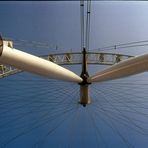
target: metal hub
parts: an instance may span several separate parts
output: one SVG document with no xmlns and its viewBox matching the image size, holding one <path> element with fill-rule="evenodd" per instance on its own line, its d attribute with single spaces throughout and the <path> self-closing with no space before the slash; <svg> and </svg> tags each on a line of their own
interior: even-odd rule
<svg viewBox="0 0 148 148">
<path fill-rule="evenodd" d="M 83 57 L 82 67 L 82 71 L 81 75 L 80 75 L 83 80 L 80 84 L 79 82 L 80 86 L 80 99 L 79 103 L 83 105 L 85 107 L 86 105 L 91 103 L 91 100 L 89 94 L 89 88 L 88 86 L 92 83 L 88 83 L 87 78 L 88 80 L 89 75 L 87 71 L 87 63 L 86 50 L 87 49 L 83 48 L 83 53 L 82 51 Z"/>
</svg>

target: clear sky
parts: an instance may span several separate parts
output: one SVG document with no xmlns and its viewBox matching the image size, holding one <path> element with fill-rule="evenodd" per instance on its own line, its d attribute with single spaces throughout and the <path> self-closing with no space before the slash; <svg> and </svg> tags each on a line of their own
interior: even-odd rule
<svg viewBox="0 0 148 148">
<path fill-rule="evenodd" d="M 107 83 L 95 84 L 91 86 L 91 96 L 93 100 L 92 104 L 85 109 L 78 105 L 77 101 L 79 97 L 79 85 L 48 80 L 26 73 L 22 73 L 2 80 L 0 84 L 0 137 L 0 146 L 5 146 L 10 148 L 15 147 L 42 147 L 61 148 L 70 147 L 105 148 L 103 147 L 113 148 L 117 147 L 124 148 L 128 147 L 147 148 L 148 142 L 148 121 L 147 117 L 148 113 L 147 90 L 147 75 L 134 76 L 134 77 Z M 43 42 L 53 45 L 58 45 L 59 51 L 63 49 L 66 50 L 80 51 L 80 10 L 79 1 L 66 1 L 62 2 L 52 1 L 47 2 L 0 2 L 0 32 L 5 37 L 16 39 L 21 39 L 31 41 Z M 100 47 L 136 41 L 148 40 L 148 2 L 119 1 L 92 1 L 90 45 L 90 50 L 96 49 Z M 141 48 L 123 50 L 119 50 L 118 52 L 134 54 L 139 54 L 147 52 L 147 47 Z M 35 50 L 31 48 L 24 48 L 23 50 L 37 54 L 49 53 L 55 49 L 40 49 Z M 91 71 L 98 71 L 95 65 Z M 76 70 L 81 67 L 74 67 Z"/>
<path fill-rule="evenodd" d="M 38 41 L 47 42 L 50 44 L 56 44 L 60 47 L 66 49 L 71 48 L 79 51 L 80 45 L 80 28 L 79 1 L 72 1 L 58 2 L 52 1 L 50 2 L 0 2 L 0 11 L 1 25 L 0 23 L 1 32 L 4 36 L 9 37 L 34 41 Z M 92 49 L 116 44 L 142 40 L 146 40 L 147 38 L 148 28 L 147 13 L 148 6 L 147 2 L 138 2 L 128 1 L 124 2 L 122 1 L 118 2 L 118 1 L 113 2 L 94 1 L 92 2 L 91 23 L 91 39 L 90 44 Z"/>
</svg>

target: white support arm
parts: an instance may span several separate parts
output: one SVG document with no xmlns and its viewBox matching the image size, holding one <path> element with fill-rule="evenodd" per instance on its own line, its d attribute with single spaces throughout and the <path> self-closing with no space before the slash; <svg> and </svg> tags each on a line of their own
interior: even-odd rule
<svg viewBox="0 0 148 148">
<path fill-rule="evenodd" d="M 22 70 L 26 71 L 43 76 L 47 77 L 48 78 L 58 79 L 62 80 L 75 82 L 79 83 L 82 82 L 82 78 L 77 75 L 71 71 L 58 65 L 54 63 L 38 57 L 24 52 L 18 50 L 13 48 L 9 48 L 9 47 L 3 44 L 3 41 L 0 37 L 0 63 L 10 65 Z"/>
<path fill-rule="evenodd" d="M 98 82 L 112 80 L 125 77 L 132 75 L 133 75 L 144 72 L 148 70 L 148 54 L 146 54 L 139 56 L 135 57 L 122 61 L 99 72 L 92 76 L 87 80 L 90 82 Z"/>
</svg>

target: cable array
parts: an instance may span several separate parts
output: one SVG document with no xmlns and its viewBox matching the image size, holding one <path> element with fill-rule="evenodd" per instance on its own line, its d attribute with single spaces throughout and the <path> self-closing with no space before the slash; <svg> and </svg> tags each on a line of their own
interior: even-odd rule
<svg viewBox="0 0 148 148">
<path fill-rule="evenodd" d="M 1 92 L 0 95 L 0 148 L 15 147 L 20 147 L 20 142 L 22 148 L 53 147 L 83 147 L 87 148 L 94 147 L 108 148 L 116 145 L 122 148 L 133 147 L 138 148 L 141 146 L 146 148 L 148 144 L 148 102 L 147 98 L 148 94 L 147 90 L 148 86 L 147 79 L 144 74 L 137 75 L 133 77 L 95 84 L 91 84 L 90 88 L 92 103 L 84 108 L 78 103 L 80 98 L 79 94 L 80 92 L 79 87 L 77 84 L 53 80 L 47 80 L 24 73 L 21 73 L 16 76 L 6 78 L 1 80 L 0 87 Z M 82 50 L 86 45 L 86 49 L 89 50 L 90 22 L 91 0 L 87 1 L 86 35 L 84 35 L 84 0 L 81 0 L 80 4 L 81 6 L 80 10 L 81 20 L 81 46 Z M 143 46 L 148 46 L 148 41 L 139 41 L 137 42 L 133 42 L 100 48 L 97 50 L 111 50 L 121 48 L 129 48 Z M 37 46 L 43 48 L 50 48 L 49 45 L 38 42 L 30 42 L 23 40 L 18 40 L 10 39 L 19 44 L 21 41 L 23 45 L 30 46 Z M 84 44 L 84 36 L 86 36 Z"/>
<path fill-rule="evenodd" d="M 57 45 L 54 45 L 46 43 L 36 41 L 32 41 L 20 39 L 16 39 L 12 38 L 4 37 L 4 40 L 13 41 L 13 44 L 16 46 L 33 47 L 35 47 L 45 49 L 51 49 L 49 48 L 53 49 L 57 49 L 58 48 Z"/>
<path fill-rule="evenodd" d="M 103 47 L 95 49 L 91 49 L 93 50 L 104 51 L 106 50 L 106 51 L 110 50 L 125 49 L 139 47 L 144 47 L 148 46 L 148 40 L 140 40 L 142 41 L 137 41 L 125 43 L 118 44 L 110 46 Z"/>
<path fill-rule="evenodd" d="M 89 46 L 90 34 L 90 20 L 91 6 L 91 0 L 87 0 L 87 12 L 86 19 L 86 23 L 84 23 L 85 21 L 85 13 L 84 4 L 84 0 L 81 0 L 80 3 L 80 16 L 81 30 L 81 50 L 83 50 L 83 48 L 86 48 L 86 50 L 89 50 Z"/>
<path fill-rule="evenodd" d="M 80 3 L 80 16 L 81 30 L 81 52 L 85 46 L 84 39 L 84 0 L 81 0 Z"/>
<path fill-rule="evenodd" d="M 106 148 L 112 145 L 121 145 L 121 147 L 137 147 L 144 144 L 147 146 L 148 136 L 148 103 L 147 99 L 148 93 L 147 94 L 148 83 L 146 82 L 145 75 L 139 75 L 121 80 L 117 80 L 96 84 L 92 84 L 90 87 L 90 91 L 92 102 L 91 104 L 84 108 L 78 103 L 79 99 L 79 85 L 55 80 L 46 80 L 38 77 L 34 77 L 31 75 L 24 72 L 6 79 L 2 79 L 0 86 L 1 91 L 0 96 L 0 116 L 1 120 L 0 125 L 0 147 L 16 147 L 20 141 L 25 144 L 22 147 L 34 148 L 39 147 L 48 147 L 52 145 L 54 147 L 91 147 L 89 146 Z"/>
<path fill-rule="evenodd" d="M 86 45 L 86 49 L 89 50 L 89 46 L 90 34 L 90 20 L 91 6 L 91 0 L 87 0 L 87 12 L 86 25 L 86 39 L 85 43 Z"/>
</svg>

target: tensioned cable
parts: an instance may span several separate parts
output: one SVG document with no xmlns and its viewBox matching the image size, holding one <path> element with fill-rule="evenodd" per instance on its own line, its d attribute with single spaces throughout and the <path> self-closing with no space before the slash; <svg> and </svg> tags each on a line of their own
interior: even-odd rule
<svg viewBox="0 0 148 148">
<path fill-rule="evenodd" d="M 41 42 L 34 41 L 30 41 L 26 40 L 16 39 L 4 37 L 4 40 L 9 40 L 14 42 L 12 43 L 16 46 L 31 47 L 33 47 L 45 49 L 54 49 L 54 50 L 56 49 L 57 51 L 57 48 L 63 51 L 64 51 L 66 50 L 56 45 L 49 44 Z M 125 43 L 117 44 L 109 46 L 101 47 L 94 49 L 90 49 L 93 50 L 98 50 L 100 51 L 111 50 L 117 49 L 121 48 L 119 49 L 138 47 L 143 47 L 148 46 L 148 40 L 142 40 L 140 41 L 136 41 Z M 83 29 L 82 28 L 81 31 L 81 48 L 84 47 L 85 47 L 84 39 L 84 19 L 80 19 L 83 20 L 82 25 L 83 23 L 82 27 L 83 25 Z M 83 30 L 83 34 L 82 31 L 82 29 Z M 82 11 L 84 12 L 84 10 Z M 83 14 L 84 17 L 84 13 Z"/>
<path fill-rule="evenodd" d="M 83 48 L 86 48 L 86 50 L 89 50 L 89 45 L 90 31 L 90 19 L 91 5 L 91 0 L 87 0 L 87 9 L 86 24 L 86 32 L 83 30 L 85 30 L 84 19 L 84 0 L 81 0 L 80 3 L 80 7 L 81 5 L 80 9 L 80 13 L 81 17 L 80 16 L 81 26 L 81 50 L 83 50 Z M 85 37 L 85 42 L 84 39 L 84 35 Z"/>
<path fill-rule="evenodd" d="M 72 92 L 72 95 L 76 91 Z M 48 115 L 50 115 L 49 113 Z M 55 91 L 58 92 L 58 91 Z M 71 96 L 71 94 L 70 95 Z M 31 103 L 31 104 L 33 104 Z M 55 105 L 55 106 L 57 106 Z M 65 93 L 64 93 L 65 94 Z M 67 93 L 66 93 L 67 94 Z M 67 98 L 67 97 L 66 97 Z M 67 99 L 66 99 L 67 100 Z M 32 106 L 32 105 L 31 105 Z M 64 105 L 65 106 L 65 105 Z M 61 106 L 62 107 L 62 106 Z M 55 112 L 54 112 L 55 113 Z"/>
<path fill-rule="evenodd" d="M 36 98 L 34 97 L 38 95 L 41 97 L 36 97 L 37 101 L 40 101 L 40 99 L 46 97 L 45 93 L 46 94 L 50 94 L 47 96 L 50 96 L 51 92 L 54 99 L 55 98 L 59 97 L 59 99 L 64 97 L 64 104 L 61 100 L 61 103 L 63 103 L 63 105 L 57 102 L 59 104 L 55 105 L 54 103 L 53 108 L 54 109 L 52 112 L 45 107 L 43 111 L 43 108 L 38 108 L 38 102 L 37 102 L 34 100 L 27 102 L 28 104 L 24 104 L 22 100 L 22 102 L 24 105 L 24 108 L 30 107 L 32 112 L 38 111 L 38 112 L 42 113 L 44 110 L 44 114 L 42 117 L 43 120 L 37 120 L 39 121 L 34 120 L 33 123 L 29 124 L 30 128 L 28 129 L 27 130 L 23 124 L 23 120 L 22 123 L 20 121 L 16 123 L 16 126 L 19 122 L 21 126 L 23 125 L 24 127 L 22 134 L 25 134 L 32 130 L 36 126 L 37 128 L 45 124 L 49 124 L 51 120 L 57 120 L 57 118 L 65 114 L 66 112 L 67 116 L 63 119 L 65 119 L 71 114 L 67 112 L 70 111 L 74 111 L 72 107 L 72 106 L 67 105 L 66 107 L 65 104 L 66 102 L 71 103 L 67 98 L 69 98 L 72 96 L 73 99 L 75 99 L 74 94 L 74 92 L 76 96 L 76 90 L 74 89 L 71 91 L 69 91 L 70 88 L 63 87 L 62 83 L 58 85 L 58 88 L 51 88 L 49 91 L 49 89 L 45 84 L 37 83 L 40 85 L 32 84 L 34 87 L 31 88 L 35 89 L 37 89 L 39 86 L 41 92 L 34 95 L 35 94 L 37 90 L 35 90 L 33 91 L 31 89 L 28 92 L 32 91 L 32 92 L 33 95 L 29 97 L 27 101 L 31 98 Z M 101 91 L 98 91 L 98 88 L 94 87 L 96 95 L 95 94 L 94 98 L 100 98 L 97 96 L 101 96 L 106 102 L 107 105 L 108 103 L 111 107 L 111 109 L 106 110 L 105 106 L 101 106 L 103 107 L 101 109 L 99 102 L 97 105 L 95 104 L 97 108 L 94 108 L 94 110 L 90 110 L 92 114 L 94 112 L 100 115 L 100 110 L 108 115 L 111 119 L 111 121 L 114 120 L 118 122 L 125 121 L 123 122 L 128 123 L 128 120 L 122 120 L 127 118 L 124 115 L 122 118 L 122 111 L 121 113 L 119 112 L 118 114 L 112 110 L 115 105 L 114 103 L 113 105 L 111 104 L 115 102 L 111 102 L 114 100 L 108 100 L 112 97 L 120 98 L 124 100 L 124 102 L 126 98 L 125 96 L 125 92 L 120 90 L 120 87 L 117 85 L 116 87 L 110 88 L 110 86 L 109 85 L 103 93 L 102 89 Z M 59 122 L 53 127 L 55 129 L 48 129 L 47 137 L 49 135 L 51 131 L 55 130 L 58 125 L 60 125 L 63 120 Z M 25 82 L 26 81 L 22 81 L 21 82 L 24 86 Z M 126 84 L 125 88 L 128 89 L 130 89 L 126 87 L 130 84 Z M 19 91 L 23 88 L 19 88 L 18 86 L 18 91 Z M 131 96 L 129 93 L 129 96 L 135 97 L 135 96 L 131 94 Z M 113 117 L 111 113 L 116 113 Z M 95 122 L 96 120 L 97 116 L 94 116 Z M 28 114 L 26 112 L 26 116 L 31 113 L 30 111 Z M 16 103 L 19 103 L 17 99 L 16 98 Z M 50 85 L 54 83 L 54 81 L 50 83 Z M 44 102 L 40 105 L 44 106 Z M 51 105 L 50 102 L 46 104 L 50 105 L 49 106 Z M 117 92 L 117 88 L 119 89 L 118 94 Z M 62 89 L 61 91 L 59 87 L 59 85 Z M 55 115 L 50 115 L 50 113 L 52 113 Z M 118 133 L 120 137 L 120 132 L 119 134 L 117 130 L 117 135 Z M 15 138 L 12 137 L 12 140 L 16 139 Z M 93 123 L 97 125 L 97 122 L 96 122 Z M 17 135 L 20 136 L 21 136 L 21 133 Z M 11 137 L 9 141 L 8 139 L 8 142 L 11 141 Z M 115 109 L 118 111 L 119 109 L 120 108 Z M 68 96 L 64 94 L 69 94 Z M 37 108 L 32 108 L 35 106 Z M 62 113 L 61 111 L 64 109 L 64 110 Z M 55 92 L 55 96 L 53 95 Z M 19 120 L 15 120 L 13 121 L 17 121 Z M 115 124 L 114 127 L 115 128 L 116 128 Z M 49 98 L 45 99 L 48 100 Z M 15 101 L 14 104 L 12 105 L 15 105 Z M 17 109 L 17 105 L 16 108 L 14 109 Z M 118 102 L 117 102 L 118 104 L 120 103 Z M 1 107 L 3 105 L 2 103 Z M 89 42 L 88 45 L 89 47 Z M 103 89 L 105 88 L 100 88 Z M 13 96 L 16 97 L 18 96 Z M 122 97 L 123 95 L 123 98 L 120 97 Z M 139 105 L 141 104 L 136 104 Z M 68 109 L 66 108 L 69 107 Z M 98 110 L 96 109 L 99 108 Z M 120 116 L 120 121 L 119 119 Z M 42 94 L 42 98 L 41 96 Z M 57 110 L 56 108 L 57 106 Z M 40 121 L 40 125 L 39 123 Z"/>
<path fill-rule="evenodd" d="M 80 16 L 81 30 L 81 52 L 85 46 L 84 39 L 84 0 L 81 0 L 80 3 Z"/>
<path fill-rule="evenodd" d="M 90 20 L 91 6 L 91 0 L 87 0 L 87 12 L 86 25 L 86 43 L 85 41 L 86 46 L 86 50 L 89 50 L 89 45 L 90 31 Z"/>
<path fill-rule="evenodd" d="M 53 104 L 52 107 L 56 107 L 58 109 L 54 109 L 52 113 L 54 113 L 54 115 L 50 115 L 51 111 L 51 105 L 52 104 L 48 103 L 49 107 L 47 105 L 41 104 L 42 106 L 42 108 L 38 108 L 39 103 L 34 102 L 34 104 L 33 104 L 30 102 L 32 104 L 28 105 L 28 108 L 32 108 L 28 112 L 28 114 L 22 110 L 19 112 L 22 113 L 22 116 L 26 117 L 30 115 L 31 115 L 31 110 L 34 115 L 35 115 L 35 112 L 39 113 L 45 113 L 45 111 L 49 112 L 43 118 L 43 122 L 34 120 L 35 121 L 29 122 L 29 129 L 22 123 L 24 122 L 23 119 L 21 120 L 18 118 L 22 118 L 21 115 L 17 115 L 17 119 L 16 122 L 12 121 L 18 131 L 17 132 L 18 134 L 22 131 L 20 130 L 24 131 L 24 135 L 28 134 L 32 130 L 31 128 L 33 125 L 39 128 L 45 124 L 48 123 L 46 124 L 50 125 L 50 121 L 54 119 L 55 121 L 52 122 L 56 123 L 54 122 L 58 121 L 59 125 L 61 120 L 58 117 L 62 116 L 63 112 L 60 111 L 62 110 L 62 104 L 60 105 Z M 96 108 L 95 109 L 92 103 L 92 110 L 89 111 L 94 112 L 95 112 L 98 116 L 100 112 L 105 116 L 106 113 L 109 119 L 110 116 L 110 119 L 118 124 L 123 121 L 122 125 L 125 126 L 126 126 L 126 130 L 128 130 L 127 126 L 133 130 L 133 132 L 140 133 L 140 129 L 131 123 L 129 124 L 128 119 L 127 121 L 126 117 L 122 117 L 122 115 L 121 113 L 119 114 L 113 110 L 112 111 L 113 108 L 107 101 L 106 104 L 99 102 L 96 104 Z M 99 96 L 103 99 L 105 100 L 104 97 L 109 101 L 115 105 L 119 105 L 120 106 L 120 104 L 124 106 L 125 108 L 127 103 L 128 107 L 130 104 L 131 103 L 125 102 L 126 104 L 124 105 L 123 105 L 122 101 L 121 103 L 119 102 L 121 99 L 125 101 L 126 99 L 126 97 L 124 95 L 125 91 L 121 92 L 116 93 L 117 89 L 121 88 L 119 87 L 115 88 L 117 87 L 114 86 L 115 90 L 113 92 L 108 88 L 110 87 L 109 85 L 106 89 L 103 87 L 104 88 L 97 88 L 96 93 L 97 94 L 92 97 L 94 101 L 95 98 L 99 99 Z M 36 83 L 33 84 L 33 88 L 39 86 L 37 87 L 41 87 L 42 91 L 44 90 L 42 96 L 45 92 L 46 95 L 47 93 L 44 89 L 45 89 L 46 85 L 42 86 L 40 82 L 39 85 L 36 85 Z M 64 100 L 66 101 L 63 105 L 65 112 L 66 113 L 67 112 L 66 108 L 65 103 L 68 102 L 70 103 L 69 99 L 68 100 Z M 56 96 L 61 96 L 61 98 L 64 98 L 65 99 L 69 97 L 65 96 L 62 97 L 62 91 L 61 93 L 60 91 L 59 95 L 57 95 L 53 98 L 56 98 Z M 49 130 L 48 128 L 49 131 L 56 128 L 55 126 L 49 126 Z M 114 130 L 118 130 L 117 129 L 116 125 L 112 125 L 112 128 L 114 128 Z M 7 126 L 7 127 L 11 127 L 7 124 L 8 122 L 8 120 L 4 122 Z M 67 90 L 67 92 L 64 91 L 63 95 L 66 93 L 66 94 L 71 91 Z M 126 116 L 132 120 L 135 120 L 130 116 Z M 142 134 L 147 134 L 145 130 L 144 133 L 142 133 L 144 131 L 141 131 L 141 135 Z M 11 140 L 11 137 L 8 137 L 9 140 L 8 140 L 4 141 L 5 142 L 7 143 L 7 141 Z M 24 81 L 23 81 L 20 82 L 23 84 L 28 83 Z M 72 95 L 72 97 L 75 91 L 70 93 L 70 96 Z M 125 113 L 126 113 L 126 107 L 122 112 Z M 4 134 L 6 132 L 9 132 L 9 130 L 4 130 Z M 120 99 L 120 100 L 114 101 L 115 98 Z M 135 98 L 131 93 L 130 97 Z M 55 93 L 58 92 L 56 88 L 53 89 L 55 89 Z M 142 106 L 137 102 L 137 106 Z M 37 97 L 36 99 L 40 100 L 42 97 L 41 98 Z M 127 137 L 126 140 L 128 140 L 131 144 L 131 142 Z M 53 92 L 53 90 L 49 90 L 51 95 L 51 92 Z M 25 109 L 26 108 L 27 109 L 27 103 L 24 108 Z M 98 135 L 100 131 L 96 131 Z M 124 133 L 120 132 L 122 133 L 120 134 L 124 136 Z M 11 83 L 15 82 L 13 81 L 9 82 Z M 49 88 L 46 88 L 47 92 Z M 102 91 L 102 89 L 104 89 L 106 90 L 104 91 Z M 123 97 L 121 98 L 120 93 Z M 97 120 L 96 117 L 95 115 L 95 120 Z M 98 123 L 96 122 L 93 124 L 97 124 Z M 137 112 L 133 110 L 136 114 Z M 4 140 L 0 140 L 2 141 L 2 144 Z M 101 92 L 98 90 L 101 89 Z M 114 114 L 113 118 L 112 115 L 112 114 Z M 96 126 L 99 128 L 99 126 L 97 125 Z M 60 84 L 61 86 L 62 88 L 62 84 Z M 18 87 L 20 90 L 22 89 Z M 93 88 L 93 92 L 95 91 Z M 100 132 L 101 132 L 104 134 L 101 130 Z M 45 99 L 48 100 L 49 98 Z M 39 94 L 41 93 L 36 94 L 39 95 Z M 102 104 L 102 108 L 101 105 L 101 103 Z M 33 107 L 36 106 L 36 108 Z M 118 110 L 119 108 L 119 107 L 117 108 Z M 50 110 L 47 109 L 50 108 Z M 122 110 L 124 109 L 122 108 L 121 108 Z M 131 111 L 127 112 L 130 113 L 130 112 Z M 143 117 L 142 114 L 141 117 Z M 20 123 L 21 127 L 19 125 Z M 116 134 L 118 134 L 117 131 Z M 104 144 L 106 142 L 105 140 Z M 71 88 L 66 88 L 69 89 Z M 33 93 L 35 92 L 34 90 Z M 69 115 L 68 113 L 67 116 Z M 65 115 L 64 118 L 66 117 Z M 104 106 L 104 110 L 103 108 Z M 98 111 L 97 109 L 98 107 Z"/>
<path fill-rule="evenodd" d="M 57 45 L 45 43 L 37 41 L 31 41 L 19 39 L 10 38 L 4 37 L 4 40 L 13 41 L 13 44 L 17 46 L 30 46 L 28 47 L 32 46 L 35 47 L 33 46 L 38 47 L 39 47 L 42 48 L 40 47 L 45 48 L 49 48 L 47 49 L 51 48 L 55 48 L 53 49 L 57 48 Z"/>
<path fill-rule="evenodd" d="M 101 115 L 100 112 L 104 113 L 103 114 L 103 116 L 102 120 L 104 120 L 104 116 L 106 118 L 107 117 L 108 119 L 108 115 L 112 114 L 110 113 L 110 109 L 109 111 L 105 109 L 108 107 L 106 106 L 105 108 L 103 104 L 101 105 L 102 104 L 97 105 L 99 104 L 95 104 L 91 107 L 95 107 L 95 111 L 98 110 L 96 113 L 100 116 Z M 118 130 L 115 125 L 113 125 L 111 126 L 110 122 L 111 124 L 111 119 L 113 118 L 110 118 L 105 121 L 108 126 L 116 133 L 117 133 L 117 136 L 118 134 L 120 138 L 127 144 L 129 144 L 128 140 L 122 137 L 124 136 L 122 134 L 118 132 Z M 111 105 L 113 104 L 110 104 L 111 102 L 105 99 L 104 96 L 103 97 L 101 93 L 101 98 L 104 97 L 102 98 L 106 100 L 105 101 L 107 104 L 106 105 L 109 103 L 111 107 L 113 106 Z M 98 96 L 98 92 L 100 94 L 97 89 L 96 94 L 97 92 L 96 97 Z M 112 108 L 112 110 L 111 111 L 114 109 Z"/>
<path fill-rule="evenodd" d="M 138 112 L 135 110 L 132 109 L 130 106 L 127 106 L 129 109 L 133 110 L 133 112 L 135 112 L 137 114 Z M 114 107 L 115 107 L 115 103 L 114 102 L 112 102 L 112 100 L 109 99 L 108 100 L 110 103 L 114 104 Z M 131 116 L 126 116 L 125 119 L 128 117 L 131 119 L 133 118 Z M 103 93 L 106 97 L 109 98 L 108 95 L 106 96 L 106 92 Z M 135 125 L 137 128 L 141 128 L 141 126 L 139 127 L 136 124 Z M 109 94 L 109 96 L 111 96 L 111 94 Z M 125 101 L 125 103 L 129 103 Z M 124 116 L 121 114 L 122 117 Z M 98 92 L 98 90 L 95 91 Z M 126 100 L 122 98 L 123 100 Z M 99 104 L 99 107 L 101 104 Z M 116 108 L 118 105 L 116 105 Z M 114 93 L 112 93 L 113 95 Z M 118 102 L 119 104 L 120 102 Z M 137 105 L 139 105 L 139 103 Z M 110 107 L 112 106 L 110 105 Z M 99 92 L 100 92 L 100 89 Z M 119 107 L 118 107 L 119 110 Z M 119 112 L 116 112 L 119 113 Z M 126 106 L 124 105 L 124 106 Z M 121 108 L 120 109 L 121 110 Z M 102 92 L 102 91 L 101 91 Z M 99 93 L 100 94 L 100 93 Z M 116 97 L 116 96 L 115 96 Z M 118 96 L 119 97 L 119 96 Z M 111 101 L 111 102 L 110 101 Z M 100 102 L 101 103 L 101 102 Z M 102 105 L 103 105 L 103 104 Z M 130 105 L 130 104 L 129 105 Z M 107 107 L 108 108 L 108 107 Z M 130 107 L 130 108 L 129 107 Z M 129 112 L 129 111 L 128 111 Z M 133 125 L 133 124 L 132 124 Z"/>
<path fill-rule="evenodd" d="M 95 49 L 91 49 L 93 50 L 97 50 L 101 51 L 108 50 L 113 50 L 121 48 L 119 49 L 123 48 L 121 49 L 126 48 L 124 49 L 128 48 L 139 47 L 144 46 L 148 46 L 148 40 L 144 40 L 142 41 L 137 41 L 131 42 L 120 44 L 118 44 L 110 46 L 103 47 Z"/>
</svg>

